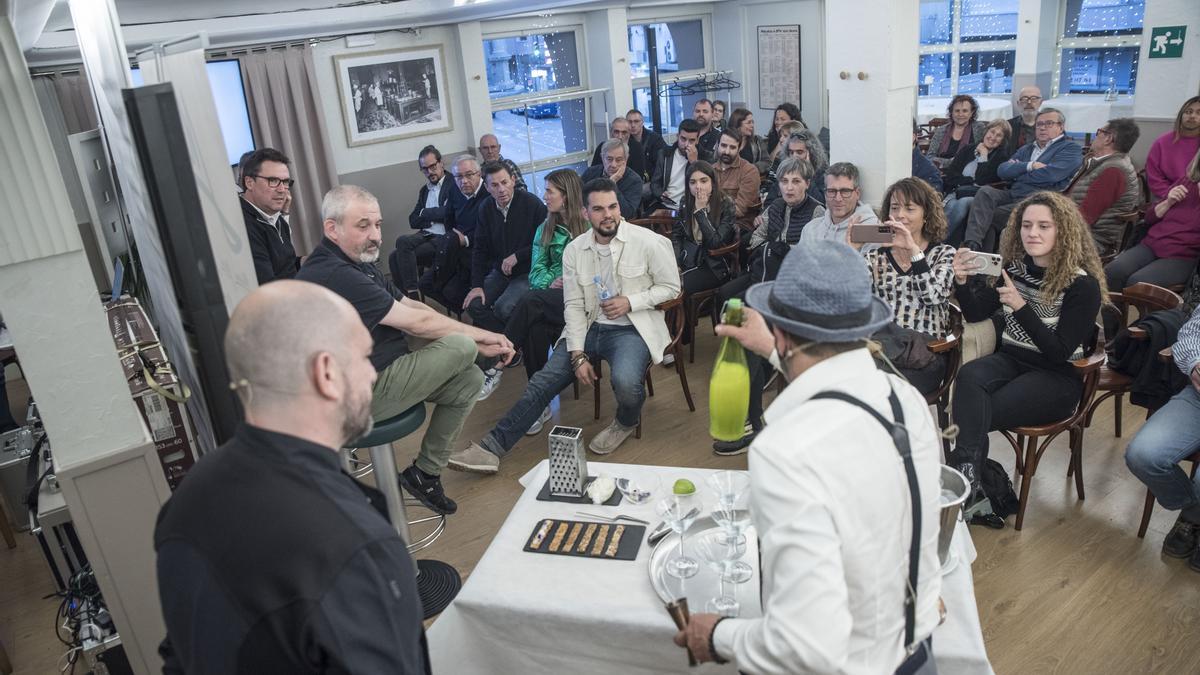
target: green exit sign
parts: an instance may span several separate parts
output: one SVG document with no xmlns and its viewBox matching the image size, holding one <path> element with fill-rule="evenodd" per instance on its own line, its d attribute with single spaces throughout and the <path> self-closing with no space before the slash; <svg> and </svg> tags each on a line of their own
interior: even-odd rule
<svg viewBox="0 0 1200 675">
<path fill-rule="evenodd" d="M 1186 26 L 1167 26 L 1165 27 L 1153 27 L 1150 41 L 1149 58 L 1181 58 L 1183 50 Z"/>
</svg>

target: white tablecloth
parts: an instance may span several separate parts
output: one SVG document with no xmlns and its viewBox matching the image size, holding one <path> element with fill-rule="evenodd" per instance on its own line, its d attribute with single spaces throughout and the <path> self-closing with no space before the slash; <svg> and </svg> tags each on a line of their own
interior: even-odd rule
<svg viewBox="0 0 1200 675">
<path fill-rule="evenodd" d="M 1093 133 L 1113 118 L 1132 116 L 1133 106 L 1133 99 L 1124 96 L 1113 101 L 1105 101 L 1102 95 L 1071 95 L 1045 100 L 1042 107 L 1051 107 L 1062 111 L 1066 118 L 1066 131 L 1072 133 Z"/>
<path fill-rule="evenodd" d="M 978 119 L 985 122 L 997 119 L 1010 119 L 1013 115 L 1011 101 L 1007 98 L 976 97 L 979 107 Z M 947 109 L 953 97 L 922 97 L 918 99 L 917 114 L 918 124 L 927 124 L 932 118 L 947 117 Z"/>
<path fill-rule="evenodd" d="M 597 560 L 526 553 L 521 549 L 536 523 L 546 517 L 574 519 L 577 510 L 628 514 L 658 524 L 652 504 L 635 506 L 624 503 L 618 508 L 536 501 L 536 495 L 547 476 L 547 461 L 542 461 L 519 480 L 526 489 L 453 603 L 438 618 L 427 633 L 433 670 L 436 675 L 468 675 L 490 673 L 546 674 L 577 673 L 653 675 L 669 673 L 736 673 L 735 666 L 710 664 L 689 670 L 685 652 L 672 644 L 675 627 L 649 583 L 646 566 L 652 548 L 643 542 L 636 561 Z M 966 526 L 961 523 L 954 545 L 963 562 L 944 579 L 943 596 L 948 609 L 948 620 L 934 632 L 934 652 L 941 673 L 991 675 L 984 647 L 969 564 L 976 554 Z M 657 471 L 668 486 L 677 478 L 688 478 L 701 487 L 709 469 L 655 467 L 589 462 L 590 472 L 621 476 Z"/>
</svg>

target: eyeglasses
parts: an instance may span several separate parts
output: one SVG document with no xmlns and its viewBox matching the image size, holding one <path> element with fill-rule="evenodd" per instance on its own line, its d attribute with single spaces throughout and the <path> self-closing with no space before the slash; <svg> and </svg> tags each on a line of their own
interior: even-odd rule
<svg viewBox="0 0 1200 675">
<path fill-rule="evenodd" d="M 1105 135 L 1111 135 L 1112 133 L 1111 129 L 1105 128 L 1100 128 L 1096 130 L 1096 135 L 1104 134 Z"/>
<path fill-rule="evenodd" d="M 265 180 L 269 188 L 276 189 L 282 185 L 290 190 L 294 184 L 295 181 L 291 179 L 286 179 L 275 177 L 271 177 L 259 175 L 251 175 L 251 177 Z"/>
<path fill-rule="evenodd" d="M 1062 123 L 1058 121 L 1045 120 L 1043 121 L 1038 121 L 1035 123 L 1035 127 L 1040 128 L 1044 128 L 1057 126 L 1061 126 Z"/>
<path fill-rule="evenodd" d="M 477 177 L 481 175 L 479 171 L 471 171 L 458 174 L 457 173 L 454 177 L 456 181 L 460 181 L 467 178 L 473 178 Z"/>
<path fill-rule="evenodd" d="M 827 188 L 825 191 L 827 197 L 837 197 L 843 199 L 848 199 L 856 192 L 857 188 L 842 188 L 838 189 L 832 188 Z"/>
<path fill-rule="evenodd" d="M 428 166 L 420 167 L 420 170 L 424 173 L 428 173 L 432 171 L 434 167 L 438 166 L 442 163 L 440 161 Z"/>
<path fill-rule="evenodd" d="M 1042 97 L 1038 96 L 1025 96 L 1018 98 L 1018 103 L 1025 104 L 1042 100 Z"/>
</svg>

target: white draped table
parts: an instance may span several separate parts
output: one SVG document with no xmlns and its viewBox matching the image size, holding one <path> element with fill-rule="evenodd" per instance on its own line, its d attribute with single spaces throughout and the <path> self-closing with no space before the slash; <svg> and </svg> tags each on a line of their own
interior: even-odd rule
<svg viewBox="0 0 1200 675">
<path fill-rule="evenodd" d="M 548 476 L 545 459 L 520 479 L 524 492 L 452 604 L 441 614 L 427 633 L 433 672 L 439 675 L 507 674 L 512 673 L 558 675 L 565 673 L 652 675 L 671 673 L 736 673 L 734 664 L 688 669 L 686 653 L 671 642 L 676 628 L 650 585 L 646 565 L 653 548 L 644 542 L 634 562 L 528 553 L 521 550 L 537 522 L 545 518 L 578 519 L 576 511 L 630 515 L 657 524 L 653 504 L 610 507 L 536 501 L 536 495 Z M 969 562 L 975 559 L 975 551 L 965 524 L 960 523 L 954 546 L 962 562 L 944 578 L 943 595 L 949 618 L 934 632 L 933 645 L 940 672 L 958 675 L 992 674 L 983 643 Z M 656 472 L 668 488 L 677 478 L 688 478 L 704 491 L 704 479 L 712 470 L 589 462 L 589 472 L 619 477 Z"/>
<path fill-rule="evenodd" d="M 1069 133 L 1093 133 L 1113 118 L 1132 116 L 1133 100 L 1128 97 L 1121 97 L 1112 101 L 1106 101 L 1102 95 L 1068 95 L 1043 101 L 1042 108 L 1048 107 L 1060 110 L 1066 119 L 1065 130 Z"/>
<path fill-rule="evenodd" d="M 1010 119 L 1013 115 L 1011 101 L 1007 98 L 976 97 L 979 107 L 978 120 L 985 122 L 998 119 Z M 917 112 L 917 124 L 925 124 L 934 118 L 947 117 L 947 109 L 953 97 L 922 97 L 918 99 Z"/>
</svg>

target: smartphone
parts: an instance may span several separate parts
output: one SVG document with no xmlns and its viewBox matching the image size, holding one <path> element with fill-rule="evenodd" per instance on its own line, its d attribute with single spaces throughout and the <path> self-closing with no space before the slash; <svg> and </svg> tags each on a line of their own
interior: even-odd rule
<svg viewBox="0 0 1200 675">
<path fill-rule="evenodd" d="M 892 226 L 884 224 L 859 224 L 850 226 L 849 231 L 850 241 L 853 243 L 889 243 L 893 241 L 893 231 Z"/>
<path fill-rule="evenodd" d="M 974 252 L 971 256 L 966 258 L 965 262 L 970 274 L 977 275 L 983 275 L 997 277 L 1001 275 L 1002 265 L 1002 257 L 997 254 Z"/>
</svg>

